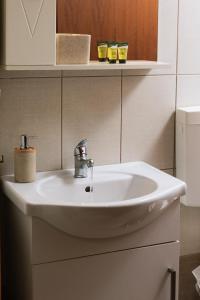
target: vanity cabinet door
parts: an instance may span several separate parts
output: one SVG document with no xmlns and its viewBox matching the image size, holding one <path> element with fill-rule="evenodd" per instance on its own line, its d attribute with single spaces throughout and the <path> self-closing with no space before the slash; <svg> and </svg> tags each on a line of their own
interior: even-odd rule
<svg viewBox="0 0 200 300">
<path fill-rule="evenodd" d="M 168 268 L 171 268 L 177 272 L 176 277 L 178 276 L 179 248 L 179 243 L 176 242 L 167 244 L 122 251 L 59 262 L 38 265 L 33 267 L 33 282 L 34 300 L 173 300 L 178 299 L 177 290 L 175 286 L 175 290 L 176 297 L 173 297 L 173 276 L 169 273 Z M 178 283 L 178 278 L 175 279 Z"/>
</svg>

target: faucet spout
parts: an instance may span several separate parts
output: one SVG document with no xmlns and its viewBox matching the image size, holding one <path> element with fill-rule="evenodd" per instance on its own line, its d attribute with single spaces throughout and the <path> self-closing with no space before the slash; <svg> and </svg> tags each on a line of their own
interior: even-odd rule
<svg viewBox="0 0 200 300">
<path fill-rule="evenodd" d="M 92 159 L 88 159 L 87 154 L 87 141 L 88 140 L 84 139 L 78 143 L 74 150 L 75 168 L 75 172 L 74 177 L 77 178 L 86 178 L 88 175 L 88 168 L 92 168 L 94 166 L 94 162 Z"/>
<path fill-rule="evenodd" d="M 94 166 L 94 160 L 93 159 L 89 159 L 88 158 L 87 163 L 88 168 L 93 168 Z"/>
</svg>

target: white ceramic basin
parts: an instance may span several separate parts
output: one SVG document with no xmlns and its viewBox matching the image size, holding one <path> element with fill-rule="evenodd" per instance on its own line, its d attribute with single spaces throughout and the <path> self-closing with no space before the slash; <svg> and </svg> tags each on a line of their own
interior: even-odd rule
<svg viewBox="0 0 200 300">
<path fill-rule="evenodd" d="M 73 178 L 73 170 L 65 170 L 50 172 L 38 173 L 37 182 L 26 184 L 15 183 L 13 176 L 6 176 L 2 177 L 4 193 L 24 214 L 37 217 L 42 219 L 59 229 L 71 235 L 87 238 L 105 238 L 118 236 L 130 233 L 147 225 L 157 217 L 174 201 L 184 194 L 186 187 L 185 183 L 163 172 L 158 170 L 143 162 L 136 162 L 124 164 L 96 167 L 94 169 L 94 190 L 92 194 L 85 191 L 86 187 L 90 185 L 90 179 L 77 179 Z"/>
</svg>

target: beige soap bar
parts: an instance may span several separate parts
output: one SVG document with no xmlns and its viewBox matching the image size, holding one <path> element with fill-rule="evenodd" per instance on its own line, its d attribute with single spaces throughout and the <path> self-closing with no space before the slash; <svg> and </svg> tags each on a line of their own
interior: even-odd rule
<svg viewBox="0 0 200 300">
<path fill-rule="evenodd" d="M 36 149 L 31 147 L 30 147 L 26 149 L 15 148 L 14 159 L 14 167 L 15 181 L 18 182 L 23 183 L 27 183 L 32 182 L 36 180 Z"/>
</svg>

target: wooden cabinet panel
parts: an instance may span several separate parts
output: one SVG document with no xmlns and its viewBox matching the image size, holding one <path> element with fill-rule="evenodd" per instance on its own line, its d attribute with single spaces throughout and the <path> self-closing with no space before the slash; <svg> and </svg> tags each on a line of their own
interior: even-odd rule
<svg viewBox="0 0 200 300">
<path fill-rule="evenodd" d="M 104 40 L 129 41 L 129 59 L 138 59 L 157 60 L 157 44 L 158 22 L 158 0 L 57 0 L 57 32 L 62 33 L 74 33 L 91 34 L 92 36 L 91 59 L 97 59 L 96 40 Z"/>
</svg>

